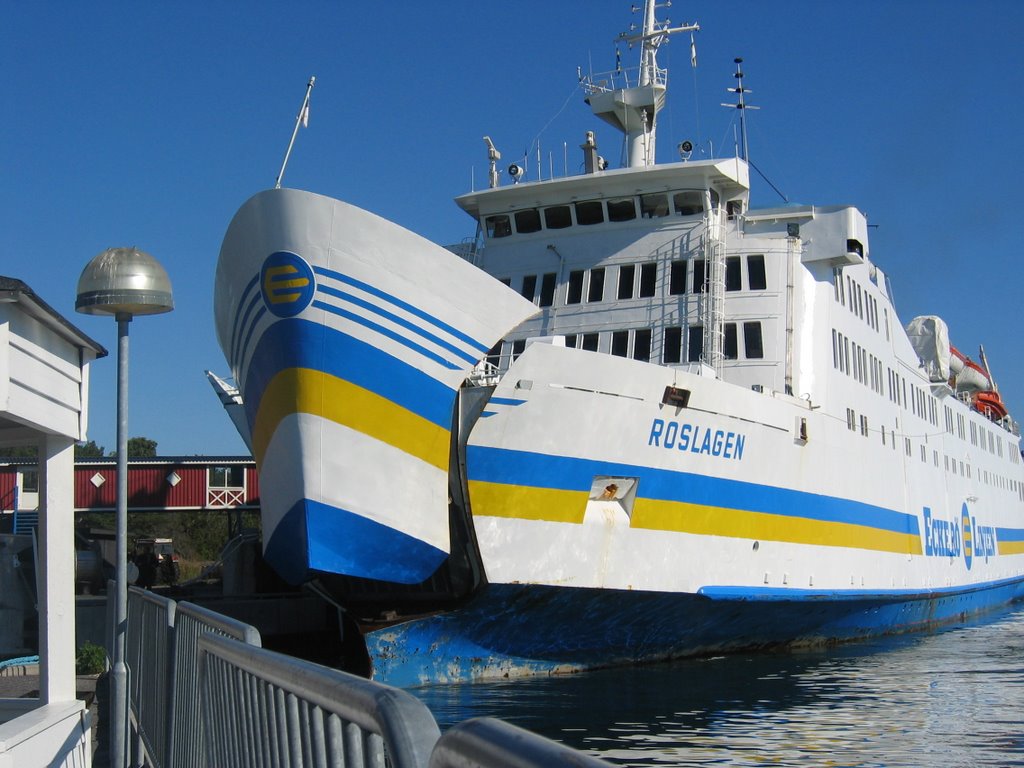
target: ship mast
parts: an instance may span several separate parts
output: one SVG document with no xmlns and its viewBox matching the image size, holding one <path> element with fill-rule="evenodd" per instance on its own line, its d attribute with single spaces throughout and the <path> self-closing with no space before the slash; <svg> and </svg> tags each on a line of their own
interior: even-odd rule
<svg viewBox="0 0 1024 768">
<path fill-rule="evenodd" d="M 655 10 L 671 4 L 658 5 L 654 0 L 647 0 L 644 7 L 644 20 L 640 34 L 622 33 L 617 40 L 627 43 L 630 48 L 639 43 L 641 50 L 639 70 L 631 73 L 620 70 L 604 75 L 587 77 L 584 82 L 587 93 L 587 100 L 596 116 L 606 121 L 625 135 L 627 150 L 627 163 L 629 167 L 646 167 L 655 163 L 656 126 L 657 114 L 664 105 L 667 86 L 667 69 L 658 69 L 656 58 L 658 48 L 674 33 L 699 31 L 699 25 L 695 24 L 670 28 L 670 21 L 658 22 Z"/>
</svg>

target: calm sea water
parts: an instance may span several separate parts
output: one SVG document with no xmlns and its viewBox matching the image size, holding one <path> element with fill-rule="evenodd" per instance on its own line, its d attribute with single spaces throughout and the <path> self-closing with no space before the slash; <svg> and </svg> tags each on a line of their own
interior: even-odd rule
<svg viewBox="0 0 1024 768">
<path fill-rule="evenodd" d="M 508 682 L 425 687 L 412 691 L 430 707 L 442 728 L 474 716 L 496 716 L 621 765 L 836 766 L 927 766 L 1024 765 L 1024 607 L 974 623 L 930 634 L 896 637 L 828 649 L 728 656 L 651 666 Z"/>
</svg>

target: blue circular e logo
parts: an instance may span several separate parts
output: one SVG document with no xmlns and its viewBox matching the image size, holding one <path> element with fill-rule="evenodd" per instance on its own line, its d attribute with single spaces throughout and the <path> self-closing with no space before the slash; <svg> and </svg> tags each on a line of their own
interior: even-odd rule
<svg viewBox="0 0 1024 768">
<path fill-rule="evenodd" d="M 973 532 L 967 504 L 965 502 L 962 507 L 962 522 L 961 520 L 964 549 L 964 555 L 966 567 L 970 571 L 973 558 Z"/>
<path fill-rule="evenodd" d="M 299 314 L 311 303 L 316 287 L 315 277 L 309 264 L 298 255 L 284 250 L 272 254 L 266 259 L 261 269 L 260 280 L 262 297 L 267 308 L 277 317 L 292 317 Z"/>
</svg>

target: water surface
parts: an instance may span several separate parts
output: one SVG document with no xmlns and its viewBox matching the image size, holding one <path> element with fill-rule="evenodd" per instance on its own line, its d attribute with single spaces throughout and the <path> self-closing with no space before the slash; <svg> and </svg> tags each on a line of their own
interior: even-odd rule
<svg viewBox="0 0 1024 768">
<path fill-rule="evenodd" d="M 832 766 L 911 766 L 1024 765 L 1024 607 L 972 624 L 930 634 L 893 637 L 828 649 L 725 656 L 637 668 L 607 670 L 554 678 L 425 687 L 412 691 L 429 705 L 442 729 L 473 716 L 496 716 L 621 765 Z"/>
</svg>

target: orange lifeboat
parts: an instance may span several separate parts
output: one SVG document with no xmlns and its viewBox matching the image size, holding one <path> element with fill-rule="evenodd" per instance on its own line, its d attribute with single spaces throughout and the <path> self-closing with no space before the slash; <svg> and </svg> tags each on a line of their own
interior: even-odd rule
<svg viewBox="0 0 1024 768">
<path fill-rule="evenodd" d="M 953 374 L 955 391 L 969 394 L 972 407 L 990 419 L 998 421 L 1006 417 L 1008 412 L 988 372 L 950 344 L 950 369 Z"/>
</svg>

